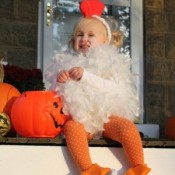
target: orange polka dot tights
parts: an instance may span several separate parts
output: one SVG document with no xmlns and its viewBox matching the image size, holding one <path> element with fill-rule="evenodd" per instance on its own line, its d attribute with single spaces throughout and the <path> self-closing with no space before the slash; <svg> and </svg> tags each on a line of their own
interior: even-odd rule
<svg viewBox="0 0 175 175">
<path fill-rule="evenodd" d="M 104 129 L 103 136 L 110 139 L 117 141 L 121 143 L 130 163 L 131 163 L 131 166 L 135 166 L 139 164 L 144 164 L 144 162 L 142 144 L 139 133 L 136 127 L 132 122 L 125 118 L 119 117 L 110 117 L 110 121 L 109 122 L 104 124 Z M 81 170 L 82 171 L 86 170 L 92 166 L 88 144 L 87 134 L 85 130 L 83 125 L 72 120 L 68 120 L 64 126 L 64 132 L 67 144 L 67 146 L 75 162 Z"/>
</svg>

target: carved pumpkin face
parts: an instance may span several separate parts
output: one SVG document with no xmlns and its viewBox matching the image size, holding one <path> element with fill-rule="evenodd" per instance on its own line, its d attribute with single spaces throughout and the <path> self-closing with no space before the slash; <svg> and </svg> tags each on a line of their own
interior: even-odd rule
<svg viewBox="0 0 175 175">
<path fill-rule="evenodd" d="M 60 98 L 55 93 L 51 91 L 28 91 L 23 93 L 22 94 L 22 95 L 17 98 L 14 103 L 12 109 L 12 123 L 17 132 L 22 136 L 27 137 L 54 137 L 60 134 L 62 130 L 62 127 L 67 119 L 67 115 L 66 117 L 62 112 L 62 109 L 63 105 Z"/>
</svg>

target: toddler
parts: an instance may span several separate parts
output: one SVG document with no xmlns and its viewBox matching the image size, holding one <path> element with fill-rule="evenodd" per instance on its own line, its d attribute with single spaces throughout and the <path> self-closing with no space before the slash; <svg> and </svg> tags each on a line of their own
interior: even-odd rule
<svg viewBox="0 0 175 175">
<path fill-rule="evenodd" d="M 63 112 L 72 118 L 65 123 L 63 130 L 69 151 L 80 170 L 80 175 L 117 175 L 115 170 L 111 170 L 110 168 L 102 167 L 96 163 L 93 163 L 90 156 L 88 144 L 88 140 L 93 138 L 98 139 L 102 137 L 111 139 L 121 143 L 130 163 L 130 167 L 123 175 L 147 175 L 150 170 L 144 162 L 143 152 L 141 139 L 138 131 L 133 122 L 139 115 L 139 103 L 132 73 L 131 72 L 131 63 L 130 59 L 123 56 L 116 47 L 120 46 L 122 41 L 122 37 L 120 33 L 113 35 L 107 22 L 100 16 L 103 11 L 104 5 L 103 3 L 97 0 L 83 0 L 80 4 L 80 10 L 84 16 L 77 24 L 74 29 L 73 35 L 70 43 L 72 46 L 73 50 L 66 53 L 61 53 L 56 55 L 54 64 L 52 65 L 48 74 L 48 79 L 51 80 L 51 89 L 57 91 L 59 96 L 61 96 L 64 102 Z M 115 46 L 111 44 L 115 42 Z"/>
</svg>

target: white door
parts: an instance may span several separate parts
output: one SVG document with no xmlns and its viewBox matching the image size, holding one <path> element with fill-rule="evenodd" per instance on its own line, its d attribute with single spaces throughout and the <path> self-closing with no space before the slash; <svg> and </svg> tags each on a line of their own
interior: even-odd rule
<svg viewBox="0 0 175 175">
<path fill-rule="evenodd" d="M 67 48 L 68 42 L 75 23 L 81 16 L 79 9 L 79 2 L 82 0 L 42 0 L 39 4 L 39 14 L 38 37 L 38 66 L 43 72 L 43 76 L 45 75 L 47 68 L 54 53 Z M 123 46 L 120 51 L 129 56 L 133 59 L 135 63 L 132 68 L 134 73 L 138 74 L 136 81 L 137 88 L 138 90 L 142 108 L 143 108 L 143 6 L 143 0 L 101 0 L 106 4 L 103 16 L 105 16 L 111 25 L 111 26 L 116 27 L 113 22 L 113 19 L 120 21 L 120 28 L 124 35 L 124 42 Z M 141 123 L 143 120 L 143 112 L 141 115 Z M 48 87 L 47 83 L 44 81 L 47 89 Z"/>
</svg>

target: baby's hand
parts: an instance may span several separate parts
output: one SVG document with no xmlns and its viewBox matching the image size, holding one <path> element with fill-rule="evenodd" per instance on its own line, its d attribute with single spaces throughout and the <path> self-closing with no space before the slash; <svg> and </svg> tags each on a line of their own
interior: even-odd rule
<svg viewBox="0 0 175 175">
<path fill-rule="evenodd" d="M 69 70 L 70 79 L 71 77 L 73 80 L 77 80 L 77 81 L 81 79 L 84 71 L 83 68 L 79 67 L 73 67 L 73 68 Z"/>
<path fill-rule="evenodd" d="M 64 83 L 68 80 L 70 80 L 69 71 L 65 70 L 64 70 L 60 72 L 57 77 L 57 82 L 62 83 Z"/>
</svg>

